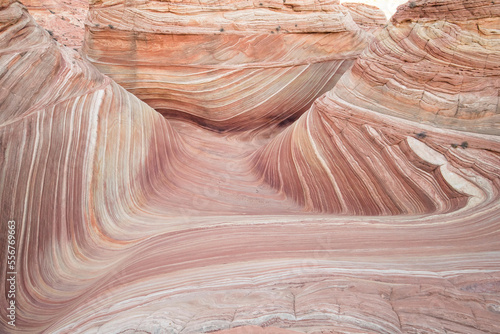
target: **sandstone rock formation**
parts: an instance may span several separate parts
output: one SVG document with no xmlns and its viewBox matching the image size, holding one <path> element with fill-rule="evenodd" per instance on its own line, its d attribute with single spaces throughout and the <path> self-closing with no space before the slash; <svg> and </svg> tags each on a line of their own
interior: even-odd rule
<svg viewBox="0 0 500 334">
<path fill-rule="evenodd" d="M 363 53 L 350 70 L 343 76 L 334 89 L 315 101 L 311 109 L 282 134 L 253 156 L 256 169 L 269 183 L 312 210 L 351 214 L 390 214 L 444 212 L 457 209 L 465 204 L 463 195 L 477 196 L 475 188 L 467 179 L 471 178 L 455 160 L 467 148 L 467 156 L 474 150 L 479 155 L 473 160 L 481 160 L 484 155 L 495 159 L 499 149 L 496 137 L 478 136 L 473 133 L 498 135 L 500 126 L 500 59 L 499 32 L 486 27 L 500 26 L 500 7 L 490 6 L 488 14 L 474 15 L 478 10 L 469 7 L 467 17 L 458 17 L 456 23 L 450 16 L 445 22 L 432 19 L 399 22 L 401 17 L 408 17 L 402 9 L 393 19 L 395 25 L 389 25 Z M 462 131 L 450 131 L 443 135 L 441 127 Z M 479 172 L 481 178 L 490 175 L 489 171 Z M 436 7 L 437 12 L 443 7 L 441 0 Z M 461 180 L 452 181 L 457 172 Z"/>
<path fill-rule="evenodd" d="M 196 1 L 183 2 L 169 1 L 97 1 L 91 6 L 83 50 L 87 58 L 103 72 L 167 117 L 188 119 L 217 130 L 236 130 L 261 128 L 293 121 L 309 107 L 316 97 L 331 89 L 343 73 L 366 45 L 369 35 L 363 33 L 352 19 L 348 9 L 331 0 L 299 1 Z"/>
<path fill-rule="evenodd" d="M 476 59 L 495 59 L 499 54 L 496 31 L 478 24 L 471 8 L 469 19 L 458 22 L 414 19 L 388 26 L 331 91 L 320 97 L 306 113 L 275 138 L 253 137 L 253 132 L 220 134 L 184 120 L 167 119 L 104 75 L 72 49 L 64 48 L 32 20 L 23 6 L 12 0 L 0 0 L 0 237 L 0 280 L 7 282 L 7 221 L 16 220 L 16 328 L 6 322 L 8 284 L 0 284 L 0 332 L 39 333 L 284 333 L 498 333 L 500 308 L 500 144 L 489 96 L 498 76 L 498 69 Z M 447 58 L 450 79 L 458 66 L 469 83 L 474 73 L 488 83 L 482 92 L 473 84 L 459 87 L 429 85 L 431 94 L 475 94 L 484 109 L 473 124 L 460 114 L 422 120 L 430 112 L 426 105 L 404 100 L 406 90 L 395 84 L 383 88 L 394 98 L 383 109 L 377 101 L 382 95 L 377 84 L 387 73 L 377 69 L 404 67 L 403 56 L 413 53 L 422 54 L 422 68 L 436 69 Z M 434 33 L 451 32 L 457 39 L 455 57 L 443 57 L 452 46 L 427 48 L 413 40 L 406 25 L 435 27 Z M 292 2 L 300 11 L 313 7 L 314 1 Z M 416 77 L 394 70 L 392 81 Z M 480 52 L 465 52 L 468 43 Z M 477 20 L 494 21 L 498 15 Z M 405 33 L 412 39 L 398 38 Z"/>
<path fill-rule="evenodd" d="M 384 14 L 387 19 L 390 19 L 396 12 L 398 7 L 403 4 L 407 2 L 407 0 L 351 0 L 340 0 L 342 5 L 358 4 L 361 6 L 367 5 L 370 7 L 375 7 L 381 10 Z"/>
<path fill-rule="evenodd" d="M 375 33 L 382 29 L 387 23 L 387 19 L 383 11 L 382 11 L 377 7 L 370 5 L 362 3 L 353 3 L 347 2 L 342 4 L 342 6 L 348 8 L 349 12 L 356 24 L 365 29 L 373 33 Z"/>
<path fill-rule="evenodd" d="M 476 20 L 481 20 L 481 26 L 488 23 L 482 21 L 498 20 L 498 15 L 500 3 L 496 0 L 464 0 L 460 1 L 440 0 L 414 0 L 400 6 L 391 20 L 395 23 L 399 23 L 405 21 L 420 21 L 427 22 L 439 20 L 452 21 L 458 24 L 469 22 L 469 28 L 473 29 Z"/>
<path fill-rule="evenodd" d="M 84 26 L 85 18 L 88 10 L 89 0 L 22 0 L 22 3 L 26 6 L 29 11 L 31 16 L 36 20 L 38 24 L 48 30 L 52 37 L 62 44 L 71 48 L 81 48 L 85 31 Z"/>
<path fill-rule="evenodd" d="M 500 79 L 499 67 L 500 59 L 498 42 L 500 31 L 500 3 L 466 1 L 460 2 L 441 1 L 417 2 L 401 7 L 393 18 L 394 25 L 389 25 L 362 55 L 353 68 L 342 80 L 336 90 L 336 95 L 359 106 L 383 113 L 436 126 L 481 133 L 498 134 L 500 111 L 499 99 Z M 429 12 L 429 17 L 422 18 L 423 13 Z"/>
</svg>

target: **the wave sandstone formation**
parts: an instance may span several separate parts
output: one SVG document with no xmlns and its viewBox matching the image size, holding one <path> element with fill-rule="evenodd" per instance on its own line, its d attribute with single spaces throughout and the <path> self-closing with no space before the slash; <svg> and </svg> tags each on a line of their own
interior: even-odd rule
<svg viewBox="0 0 500 334">
<path fill-rule="evenodd" d="M 94 65 L 121 85 L 167 117 L 189 119 L 208 127 L 221 131 L 251 129 L 287 124 L 307 110 L 316 97 L 330 90 L 366 45 L 371 35 L 364 33 L 353 20 L 348 9 L 331 0 L 299 1 L 197 1 L 97 1 L 91 6 L 83 51 Z"/>
<path fill-rule="evenodd" d="M 387 19 L 383 11 L 377 7 L 370 5 L 362 3 L 355 3 L 343 2 L 341 6 L 348 8 L 349 12 L 353 19 L 355 23 L 359 25 L 362 28 L 373 33 L 375 33 L 382 29 L 387 23 Z"/>
<path fill-rule="evenodd" d="M 390 25 L 382 32 L 377 41 L 371 44 L 357 61 L 350 73 L 343 78 L 335 93 L 355 105 L 379 112 L 435 126 L 473 132 L 497 135 L 500 127 L 500 50 L 499 44 L 500 34 L 500 1 L 435 1 L 415 1 L 401 7 L 392 19 L 394 25 Z M 427 17 L 422 17 L 423 13 L 428 13 Z"/>
<path fill-rule="evenodd" d="M 81 48 L 85 31 L 84 26 L 85 18 L 88 10 L 89 0 L 22 0 L 23 5 L 28 9 L 30 14 L 36 21 L 40 25 L 48 31 L 51 36 L 65 46 L 72 48 Z"/>
<path fill-rule="evenodd" d="M 495 137 L 472 135 L 476 133 L 498 135 L 500 127 L 500 31 L 487 28 L 500 25 L 500 7 L 488 6 L 488 13 L 476 17 L 474 8 L 467 10 L 467 17 L 458 17 L 457 23 L 450 17 L 441 21 L 431 19 L 399 22 L 399 17 L 408 17 L 402 8 L 393 18 L 394 24 L 383 30 L 332 90 L 315 101 L 311 109 L 283 133 L 255 154 L 254 161 L 257 171 L 271 184 L 312 210 L 351 214 L 385 214 L 424 213 L 453 211 L 465 204 L 464 195 L 472 196 L 474 182 L 468 186 L 470 177 L 463 173 L 464 166 L 455 157 L 480 149 L 480 156 L 486 155 L 497 156 L 499 148 Z M 443 128 L 463 131 L 442 133 Z M 485 178 L 491 172 L 478 170 Z M 442 0 L 436 10 L 444 7 Z"/>
<path fill-rule="evenodd" d="M 197 105 L 217 105 L 219 89 L 194 101 L 185 92 L 205 76 L 194 77 L 209 56 L 203 43 L 215 43 L 213 57 L 228 55 L 241 31 L 249 46 L 234 55 L 241 69 L 226 58 L 224 68 L 214 66 L 213 71 L 226 76 L 226 90 L 236 88 L 232 103 L 243 110 L 250 82 L 268 92 L 269 115 L 279 109 L 279 92 L 260 79 L 258 72 L 270 70 L 262 64 L 275 64 L 275 87 L 293 86 L 290 92 L 310 91 L 310 99 L 328 86 L 313 79 L 319 74 L 335 77 L 339 67 L 353 61 L 368 34 L 354 24 L 353 32 L 302 34 L 260 34 L 270 20 L 238 19 L 247 9 L 256 15 L 293 15 L 296 24 L 283 23 L 280 28 L 300 26 L 303 31 L 341 22 L 322 22 L 321 17 L 337 14 L 339 4 L 309 0 L 219 2 L 227 10 L 211 12 L 212 5 L 196 2 L 124 1 L 95 1 L 91 14 L 92 42 L 110 46 L 111 56 L 91 48 L 98 66 L 124 74 L 122 83 L 147 81 L 151 86 L 143 91 L 154 96 L 153 83 L 163 92 L 168 85 L 186 85 L 170 100 L 183 105 L 192 118 L 164 116 L 103 74 L 71 48 L 65 48 L 31 18 L 23 5 L 13 0 L 0 0 L 0 280 L 0 333 L 168 333 L 172 334 L 454 333 L 500 333 L 500 144 L 497 117 L 499 37 L 494 27 L 499 15 L 494 4 L 487 12 L 474 9 L 483 3 L 466 1 L 468 17 L 442 21 L 411 14 L 421 1 L 403 6 L 391 24 L 382 30 L 334 87 L 316 100 L 305 114 L 274 137 L 254 136 L 257 122 L 247 131 L 224 133 L 206 129 L 208 120 L 196 115 Z M 316 63 L 281 66 L 280 61 L 305 60 L 296 45 L 302 45 L 306 54 L 312 44 L 324 51 L 345 48 L 349 58 Z M 261 38 L 276 38 L 276 54 L 257 65 L 253 81 L 247 54 Z M 155 79 L 145 64 L 164 52 L 180 76 L 164 76 L 168 62 Z M 199 52 L 183 54 L 182 44 L 170 42 L 189 38 L 202 39 Z M 7 265 L 8 235 L 14 235 L 15 269 Z M 223 34 L 206 33 L 224 22 L 228 46 L 222 49 Z M 243 130 L 245 125 L 233 115 L 223 128 Z M 265 109 L 258 109 L 247 111 L 250 123 L 262 118 Z M 438 11 L 456 1 L 427 2 Z M 308 74 L 294 82 L 286 73 L 295 78 L 299 67 Z M 7 308 L 14 300 L 15 327 L 9 324 L 13 313 Z M 137 58 L 126 52 L 135 40 Z M 192 25 L 197 34 L 180 34 Z M 170 22 L 175 12 L 178 25 L 158 23 Z M 302 95 L 289 103 L 306 103 Z M 329 38 L 344 33 L 349 39 Z"/>
</svg>

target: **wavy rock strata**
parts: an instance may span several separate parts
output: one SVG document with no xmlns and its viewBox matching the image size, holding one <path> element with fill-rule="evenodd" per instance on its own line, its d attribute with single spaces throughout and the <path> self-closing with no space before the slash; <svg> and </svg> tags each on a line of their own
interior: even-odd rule
<svg viewBox="0 0 500 334">
<path fill-rule="evenodd" d="M 416 1 L 409 5 L 402 6 L 392 19 L 395 25 L 389 25 L 379 36 L 378 40 L 370 45 L 336 89 L 336 94 L 358 106 L 379 112 L 435 126 L 480 133 L 497 134 L 500 126 L 500 98 L 498 92 L 500 88 L 500 56 L 499 52 L 500 26 L 500 2 L 469 1 L 457 2 L 443 1 L 421 2 Z M 423 13 L 429 13 L 428 17 L 422 18 Z"/>
<path fill-rule="evenodd" d="M 91 6 L 83 50 L 88 60 L 132 93 L 166 116 L 193 120 L 197 123 L 219 130 L 236 130 L 268 127 L 295 119 L 309 107 L 316 97 L 331 89 L 343 73 L 366 45 L 368 35 L 364 34 L 352 19 L 348 10 L 336 1 L 222 1 L 197 1 L 184 2 L 166 1 L 112 1 L 97 1 Z"/>
<path fill-rule="evenodd" d="M 479 194 L 455 157 L 475 152 L 481 156 L 486 155 L 495 158 L 499 150 L 496 137 L 477 136 L 472 133 L 499 134 L 500 53 L 498 32 L 486 29 L 482 24 L 484 19 L 487 27 L 499 22 L 500 7 L 489 6 L 489 13 L 475 18 L 473 8 L 456 21 L 436 21 L 429 18 L 426 22 L 408 21 L 389 26 L 381 32 L 339 82 L 335 88 L 317 100 L 308 112 L 282 134 L 255 154 L 254 161 L 257 170 L 269 183 L 312 210 L 351 214 L 383 214 L 424 213 L 454 211 L 465 204 L 465 195 L 474 197 Z M 440 127 L 462 130 L 443 133 Z M 489 172 L 478 170 L 481 178 L 487 177 Z M 406 16 L 400 11 L 393 20 Z"/>
<path fill-rule="evenodd" d="M 377 7 L 370 5 L 362 3 L 355 3 L 343 2 L 341 6 L 348 8 L 349 12 L 356 24 L 357 24 L 364 29 L 373 33 L 375 33 L 382 29 L 387 23 L 387 19 L 383 11 Z"/>
<path fill-rule="evenodd" d="M 498 333 L 500 308 L 500 162 L 498 137 L 487 133 L 494 123 L 479 117 L 475 133 L 442 127 L 439 122 L 422 124 L 413 119 L 362 108 L 362 95 L 340 95 L 357 76 L 353 68 L 332 91 L 321 97 L 299 121 L 263 147 L 263 138 L 241 141 L 242 137 L 217 134 L 190 123 L 166 119 L 98 71 L 71 49 L 61 47 L 31 19 L 21 4 L 0 0 L 0 239 L 0 279 L 6 283 L 6 221 L 16 220 L 16 328 L 6 324 L 6 284 L 0 284 L 0 332 L 43 333 L 245 333 Z M 339 193 L 331 193 L 334 179 L 342 189 Z M 309 186 L 309 197 L 303 195 L 303 185 Z M 307 214 L 307 210 L 322 211 L 322 215 Z M 288 163 L 294 163 L 296 171 L 284 167 Z M 358 78 L 371 78 L 369 70 Z M 273 188 L 263 180 L 268 174 Z M 351 215 L 379 213 L 387 216 Z M 322 192 L 327 201 L 315 195 Z M 345 215 L 326 215 L 332 211 Z"/>
</svg>

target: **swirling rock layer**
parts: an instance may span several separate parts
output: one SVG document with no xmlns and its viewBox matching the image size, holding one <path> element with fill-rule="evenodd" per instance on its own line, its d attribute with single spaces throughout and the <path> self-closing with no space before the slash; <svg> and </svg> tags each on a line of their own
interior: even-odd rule
<svg viewBox="0 0 500 334">
<path fill-rule="evenodd" d="M 361 31 L 351 17 L 348 10 L 334 1 L 264 1 L 260 2 L 246 1 L 237 2 L 225 1 L 214 3 L 209 1 L 177 2 L 172 1 L 126 2 L 104 2 L 91 6 L 83 51 L 88 59 L 101 70 L 158 111 L 170 118 L 183 118 L 219 130 L 237 130 L 267 127 L 296 119 L 309 107 L 316 97 L 331 89 L 343 73 L 366 45 L 368 36 Z"/>
<path fill-rule="evenodd" d="M 252 133 L 222 135 L 185 121 L 167 119 L 101 73 L 71 49 L 63 48 L 33 21 L 20 3 L 4 0 L 0 4 L 0 226 L 0 280 L 7 282 L 7 221 L 16 220 L 16 328 L 7 323 L 7 284 L 0 284 L 0 333 L 9 333 L 283 333 L 500 333 L 498 318 L 500 311 L 500 141 L 491 133 L 494 125 L 485 115 L 468 131 L 460 131 L 437 121 L 424 124 L 417 121 L 426 109 L 395 108 L 396 101 L 382 113 L 374 99 L 372 109 L 364 108 L 367 92 L 350 90 L 351 85 L 380 76 L 369 67 L 363 76 L 356 72 L 381 42 L 375 42 L 332 91 L 318 99 L 306 114 L 275 138 L 252 137 Z M 469 63 L 467 68 L 483 75 L 486 68 Z M 300 9 L 314 8 L 312 1 L 293 4 Z M 405 26 L 386 29 L 396 33 Z"/>
<path fill-rule="evenodd" d="M 471 20 L 481 20 L 491 18 L 498 19 L 498 15 L 500 8 L 500 3 L 496 0 L 466 0 L 460 1 L 438 0 L 417 0 L 410 1 L 400 7 L 391 20 L 395 23 L 400 23 L 406 21 L 426 21 L 441 20 L 459 22 L 465 23 Z"/>
<path fill-rule="evenodd" d="M 484 16 L 470 16 L 477 11 L 470 9 L 467 24 L 459 17 L 458 22 L 446 21 L 407 22 L 389 26 L 381 32 L 334 88 L 315 102 L 310 110 L 282 134 L 254 155 L 255 168 L 269 183 L 312 210 L 352 214 L 384 214 L 421 213 L 454 211 L 464 204 L 463 194 L 472 195 L 467 190 L 454 185 L 446 174 L 462 170 L 454 161 L 455 151 L 471 147 L 498 152 L 497 142 L 482 141 L 471 133 L 499 134 L 500 61 L 499 32 L 487 29 L 482 25 Z M 489 8 L 489 13 L 497 13 L 484 24 L 500 23 L 500 11 L 496 12 L 494 6 Z M 443 136 L 437 126 L 466 131 L 461 133 L 451 131 Z M 279 156 L 274 165 L 268 162 Z M 393 21 L 405 14 L 400 12 Z"/>
<path fill-rule="evenodd" d="M 500 108 L 498 91 L 500 90 L 500 50 L 499 46 L 500 30 L 500 5 L 496 3 L 473 2 L 469 1 L 458 2 L 435 1 L 402 6 L 392 19 L 395 23 L 382 31 L 377 40 L 367 48 L 348 74 L 342 80 L 336 89 L 336 94 L 353 104 L 379 112 L 436 126 L 481 133 L 498 134 Z M 423 20 L 416 9 L 421 7 L 433 14 Z M 438 20 L 442 15 L 444 20 Z"/>
<path fill-rule="evenodd" d="M 342 5 L 348 9 L 354 21 L 361 27 L 369 31 L 375 32 L 375 33 L 385 26 L 387 22 L 387 19 L 383 11 L 377 7 L 370 5 L 362 3 L 355 3 L 343 2 Z"/>
</svg>

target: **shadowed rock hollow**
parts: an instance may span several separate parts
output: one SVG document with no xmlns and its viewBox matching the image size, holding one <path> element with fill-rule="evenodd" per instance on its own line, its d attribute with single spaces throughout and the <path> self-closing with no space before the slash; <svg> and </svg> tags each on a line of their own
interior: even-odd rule
<svg viewBox="0 0 500 334">
<path fill-rule="evenodd" d="M 189 119 L 200 125 L 223 131 L 236 130 L 268 129 L 284 123 L 288 124 L 307 110 L 316 97 L 330 90 L 367 44 L 371 36 L 359 28 L 352 18 L 347 8 L 339 5 L 337 1 L 238 1 L 190 1 L 184 2 L 100 1 L 91 5 L 84 47 L 85 57 L 98 68 L 132 93 L 169 118 Z"/>
</svg>

